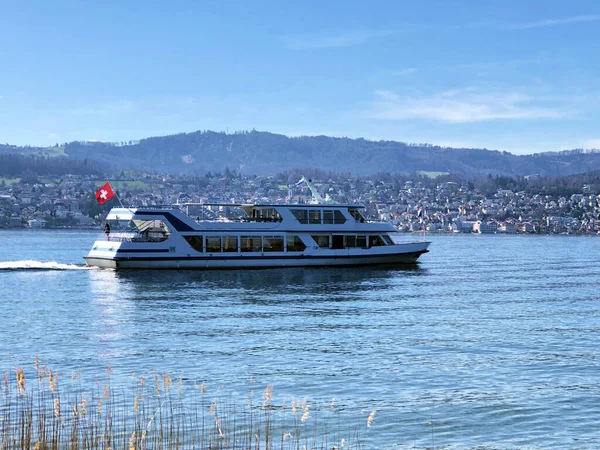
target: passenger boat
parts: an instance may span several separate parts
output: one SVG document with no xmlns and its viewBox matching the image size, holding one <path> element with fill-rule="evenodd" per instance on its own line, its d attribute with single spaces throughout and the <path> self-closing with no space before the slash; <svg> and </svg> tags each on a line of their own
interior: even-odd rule
<svg viewBox="0 0 600 450">
<path fill-rule="evenodd" d="M 320 202 L 315 204 L 200 204 L 188 203 L 166 208 L 151 207 L 137 208 L 112 208 L 107 217 L 107 223 L 111 224 L 109 232 L 96 240 L 85 260 L 88 266 L 119 269 L 221 269 L 308 266 L 357 266 L 379 264 L 415 263 L 421 254 L 428 252 L 429 242 L 414 242 L 396 243 L 390 235 L 397 230 L 387 222 L 367 220 L 363 213 L 365 206 L 358 204 L 339 204 Z M 195 208 L 197 215 L 189 214 Z"/>
</svg>

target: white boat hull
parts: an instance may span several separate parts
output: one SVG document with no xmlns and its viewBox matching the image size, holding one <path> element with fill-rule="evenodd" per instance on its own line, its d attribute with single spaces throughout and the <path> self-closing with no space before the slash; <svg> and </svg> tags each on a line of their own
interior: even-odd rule
<svg viewBox="0 0 600 450">
<path fill-rule="evenodd" d="M 314 255 L 308 254 L 291 256 L 287 255 L 275 256 L 261 254 L 257 255 L 244 255 L 236 254 L 229 256 L 225 255 L 198 257 L 158 256 L 154 257 L 124 256 L 86 256 L 85 261 L 88 266 L 117 269 L 190 269 L 199 270 L 222 269 L 236 269 L 298 267 L 341 266 L 359 266 L 393 264 L 416 264 L 418 257 L 427 251 L 428 242 L 405 244 L 409 247 L 406 251 L 384 254 L 365 254 Z"/>
</svg>

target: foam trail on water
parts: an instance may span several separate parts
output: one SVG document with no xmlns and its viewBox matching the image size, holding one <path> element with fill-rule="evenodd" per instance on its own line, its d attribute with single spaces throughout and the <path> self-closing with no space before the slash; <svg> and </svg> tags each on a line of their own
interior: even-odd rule
<svg viewBox="0 0 600 450">
<path fill-rule="evenodd" d="M 21 260 L 19 261 L 12 261 L 0 262 L 0 270 L 75 270 L 85 270 L 89 268 L 84 265 L 68 264 L 60 263 L 53 261 L 46 262 L 33 260 Z"/>
</svg>

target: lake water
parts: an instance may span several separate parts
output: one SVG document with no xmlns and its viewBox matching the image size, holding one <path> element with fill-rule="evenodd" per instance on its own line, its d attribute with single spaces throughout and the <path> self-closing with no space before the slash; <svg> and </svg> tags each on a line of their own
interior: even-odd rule
<svg viewBox="0 0 600 450">
<path fill-rule="evenodd" d="M 254 271 L 219 271 L 119 272 L 83 268 L 83 259 L 98 233 L 86 231 L 0 231 L 0 372 L 11 371 L 17 366 L 32 367 L 36 354 L 44 364 L 67 373 L 79 369 L 93 376 L 111 365 L 117 377 L 156 369 L 228 391 L 246 391 L 251 377 L 256 386 L 274 385 L 273 393 L 327 403 L 333 398 L 346 415 L 367 423 L 360 410 L 377 411 L 373 426 L 362 431 L 364 448 L 549 448 L 600 449 L 600 237 L 539 236 L 425 236 L 434 242 L 416 267 L 400 268 L 273 269 Z"/>
</svg>

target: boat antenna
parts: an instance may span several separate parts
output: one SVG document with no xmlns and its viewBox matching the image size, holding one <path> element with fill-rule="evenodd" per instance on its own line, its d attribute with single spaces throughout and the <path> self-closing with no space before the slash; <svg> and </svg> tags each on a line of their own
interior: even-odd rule
<svg viewBox="0 0 600 450">
<path fill-rule="evenodd" d="M 310 203 L 315 204 L 319 204 L 324 203 L 323 199 L 316 189 L 312 183 L 310 179 L 306 179 L 303 175 L 300 180 L 300 181 L 295 184 L 297 186 L 306 185 L 312 193 L 313 199 Z"/>
</svg>

